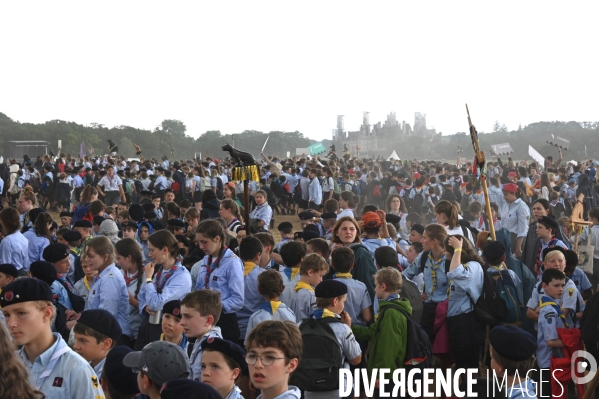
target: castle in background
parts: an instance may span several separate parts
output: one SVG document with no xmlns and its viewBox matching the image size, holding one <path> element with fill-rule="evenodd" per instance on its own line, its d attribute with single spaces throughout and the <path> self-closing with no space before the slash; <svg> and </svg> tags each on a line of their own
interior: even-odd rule
<svg viewBox="0 0 599 399">
<path fill-rule="evenodd" d="M 387 139 L 395 137 L 424 137 L 429 138 L 436 134 L 436 129 L 426 127 L 426 114 L 415 112 L 414 128 L 408 123 L 404 121 L 400 124 L 394 111 L 388 114 L 384 123 L 379 122 L 371 126 L 369 120 L 369 112 L 363 112 L 363 122 L 358 131 L 346 131 L 344 128 L 344 115 L 337 115 L 337 128 L 332 130 L 332 142 L 345 144 L 350 151 L 352 155 L 367 154 L 373 154 L 389 152 L 390 146 L 384 143 Z M 338 148 L 338 154 L 340 154 L 343 147 Z"/>
</svg>

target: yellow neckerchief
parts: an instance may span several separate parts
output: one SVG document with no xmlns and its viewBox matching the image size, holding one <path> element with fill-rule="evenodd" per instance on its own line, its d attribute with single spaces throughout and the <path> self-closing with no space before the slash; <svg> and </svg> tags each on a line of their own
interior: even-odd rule
<svg viewBox="0 0 599 399">
<path fill-rule="evenodd" d="M 272 315 L 274 315 L 278 309 L 278 307 L 283 303 L 280 301 L 268 301 L 270 302 L 265 302 L 261 307 L 261 309 L 263 309 L 267 311 Z"/>
<path fill-rule="evenodd" d="M 500 272 L 500 271 L 508 269 L 504 266 L 506 265 L 502 262 L 501 264 L 496 266 L 490 265 L 490 267 Z"/>
<path fill-rule="evenodd" d="M 352 274 L 348 272 L 349 273 L 336 273 L 334 277 L 337 278 L 353 278 Z"/>
<path fill-rule="evenodd" d="M 437 271 L 443 262 L 444 258 L 444 256 L 440 257 L 439 261 L 435 261 L 432 256 L 432 251 L 428 256 L 429 259 L 432 264 L 433 265 L 429 266 L 432 279 L 432 285 L 431 294 L 433 294 L 436 287 L 437 275 Z"/>
<path fill-rule="evenodd" d="M 319 310 L 322 310 L 321 317 L 321 318 L 332 317 L 336 317 L 335 313 L 325 308 L 324 309 L 320 309 L 316 311 L 315 310 L 315 314 L 319 313 Z"/>
<path fill-rule="evenodd" d="M 89 292 L 91 290 L 89 282 L 87 278 L 87 276 L 84 276 L 83 280 L 84 284 L 88 291 Z"/>
<path fill-rule="evenodd" d="M 159 340 L 161 341 L 165 341 L 164 337 L 164 333 L 161 333 L 160 338 Z M 183 338 L 182 336 L 181 339 L 180 339 L 178 344 L 176 345 L 180 345 L 181 342 Z"/>
<path fill-rule="evenodd" d="M 549 300 L 543 301 L 543 298 L 551 298 L 543 294 L 539 300 L 539 307 L 542 308 L 546 306 L 551 306 L 555 309 L 559 316 L 563 321 L 565 327 L 569 329 L 569 326 L 566 320 L 566 317 L 562 309 L 555 301 Z"/>
<path fill-rule="evenodd" d="M 297 267 L 292 267 L 290 280 L 293 280 L 298 273 L 299 273 L 299 269 L 301 268 Z"/>
<path fill-rule="evenodd" d="M 312 292 L 314 292 L 314 288 L 312 286 L 301 281 L 299 281 L 296 284 L 295 288 L 294 286 L 294 292 L 296 292 L 300 290 L 301 289 L 306 289 Z"/>
<path fill-rule="evenodd" d="M 248 277 L 247 276 L 256 265 L 256 263 L 252 262 L 244 262 L 244 277 Z"/>
</svg>

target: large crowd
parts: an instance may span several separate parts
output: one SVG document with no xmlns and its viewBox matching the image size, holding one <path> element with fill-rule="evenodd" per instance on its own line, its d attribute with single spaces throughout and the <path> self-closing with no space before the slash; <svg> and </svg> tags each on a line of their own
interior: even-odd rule
<svg viewBox="0 0 599 399">
<path fill-rule="evenodd" d="M 546 156 L 543 164 L 496 159 L 481 169 L 459 158 L 456 162 L 361 159 L 344 156 L 279 158 L 263 155 L 258 162 L 260 181 L 233 181 L 234 160 L 228 157 L 185 160 L 127 159 L 115 153 L 100 157 L 40 156 L 0 165 L 0 302 L 3 327 L 0 331 L 0 397 L 13 398 L 339 398 L 340 369 L 471 368 L 482 370 L 477 385 L 486 387 L 485 368 L 507 376 L 508 385 L 489 397 L 559 397 L 584 393 L 586 387 L 570 380 L 570 354 L 584 348 L 599 359 L 599 298 L 599 186 L 596 177 L 598 160 L 563 163 L 560 149 L 558 161 Z M 568 369 L 552 380 L 537 370 Z M 354 397 L 366 397 L 362 386 L 348 386 Z M 244 186 L 249 187 L 249 201 L 244 195 Z M 483 178 L 489 186 L 485 196 Z"/>
</svg>

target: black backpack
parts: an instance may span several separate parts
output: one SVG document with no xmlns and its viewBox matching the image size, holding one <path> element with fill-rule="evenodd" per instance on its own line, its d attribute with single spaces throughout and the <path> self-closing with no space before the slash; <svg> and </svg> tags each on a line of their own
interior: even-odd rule
<svg viewBox="0 0 599 399">
<path fill-rule="evenodd" d="M 433 366 L 433 356 L 430 341 L 428 335 L 420 325 L 412 320 L 409 314 L 401 306 L 391 303 L 379 309 L 378 321 L 374 334 L 376 336 L 381 321 L 386 311 L 390 308 L 400 311 L 405 317 L 407 321 L 407 333 L 406 356 L 405 365 L 406 373 L 413 369 L 418 369 L 422 370 Z M 396 367 L 401 367 L 402 365 L 396 364 Z"/>
<path fill-rule="evenodd" d="M 419 193 L 416 188 L 413 188 L 415 194 L 412 200 L 411 211 L 416 213 L 421 214 L 426 206 L 424 198 L 424 187 L 422 187 Z"/>
<path fill-rule="evenodd" d="M 294 374 L 297 386 L 304 391 L 319 392 L 333 391 L 339 389 L 339 370 L 343 367 L 342 358 L 342 349 L 332 329 L 329 325 L 331 323 L 342 322 L 338 319 L 333 317 L 329 317 L 318 319 L 311 317 L 302 322 L 299 327 L 301 332 L 304 344 L 300 363 Z"/>
<path fill-rule="evenodd" d="M 73 307 L 73 310 L 78 313 L 82 312 L 85 308 L 85 301 L 81 296 L 77 295 L 72 292 L 71 291 L 67 285 L 67 284 L 62 281 L 57 279 L 56 281 L 58 281 L 66 290 L 68 294 L 68 297 Z"/>
<path fill-rule="evenodd" d="M 588 352 L 597 359 L 599 356 L 599 293 L 595 293 L 588 300 L 580 322 L 582 339 Z"/>
<path fill-rule="evenodd" d="M 501 297 L 500 288 L 494 277 L 490 274 L 486 268 L 481 265 L 483 272 L 483 288 L 481 294 L 475 303 L 470 295 L 466 292 L 474 308 L 475 315 L 482 324 L 494 327 L 501 324 L 508 316 L 507 306 L 505 300 Z"/>
</svg>

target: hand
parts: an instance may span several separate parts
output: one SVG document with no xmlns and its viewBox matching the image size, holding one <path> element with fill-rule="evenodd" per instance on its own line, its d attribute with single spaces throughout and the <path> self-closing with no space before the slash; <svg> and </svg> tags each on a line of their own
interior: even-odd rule
<svg viewBox="0 0 599 399">
<path fill-rule="evenodd" d="M 522 252 L 521 248 L 517 248 L 515 252 L 515 254 L 516 258 L 520 258 L 522 254 Z"/>
<path fill-rule="evenodd" d="M 376 209 L 376 213 L 384 224 L 385 222 L 386 224 L 386 215 L 385 211 L 378 209 L 377 211 Z"/>
<path fill-rule="evenodd" d="M 65 310 L 65 315 L 67 319 L 67 321 L 77 320 L 78 318 L 78 313 L 72 310 Z"/>
<path fill-rule="evenodd" d="M 351 327 L 351 318 L 347 312 L 345 311 L 344 310 L 341 314 L 341 321 L 347 325 L 347 326 Z"/>
<path fill-rule="evenodd" d="M 459 240 L 457 237 L 453 236 L 452 235 L 449 239 L 448 244 L 455 249 L 462 248 L 463 242 L 461 238 Z"/>
<path fill-rule="evenodd" d="M 156 265 L 152 262 L 150 262 L 145 266 L 144 271 L 145 279 L 152 278 L 153 278 L 155 266 Z"/>
<path fill-rule="evenodd" d="M 358 220 L 358 226 L 361 231 L 363 230 L 365 225 L 364 221 L 360 220 L 359 222 Z"/>
<path fill-rule="evenodd" d="M 427 300 L 428 298 L 427 294 L 425 293 L 427 292 L 423 292 L 421 295 L 421 297 L 423 302 Z"/>
<path fill-rule="evenodd" d="M 71 320 L 73 321 L 67 321 L 66 326 L 66 328 L 70 331 L 74 325 L 75 325 L 77 321 L 75 320 Z"/>
<path fill-rule="evenodd" d="M 154 312 L 150 310 L 148 306 L 147 305 L 144 309 L 144 310 L 147 314 L 152 315 L 154 314 Z"/>
</svg>

